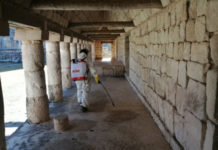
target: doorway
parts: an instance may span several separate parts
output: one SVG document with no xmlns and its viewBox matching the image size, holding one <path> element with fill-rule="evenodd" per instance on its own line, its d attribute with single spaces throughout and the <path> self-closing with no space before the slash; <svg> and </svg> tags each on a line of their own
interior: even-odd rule
<svg viewBox="0 0 218 150">
<path fill-rule="evenodd" d="M 111 47 L 111 43 L 102 43 L 102 61 L 111 61 L 112 55 Z"/>
</svg>

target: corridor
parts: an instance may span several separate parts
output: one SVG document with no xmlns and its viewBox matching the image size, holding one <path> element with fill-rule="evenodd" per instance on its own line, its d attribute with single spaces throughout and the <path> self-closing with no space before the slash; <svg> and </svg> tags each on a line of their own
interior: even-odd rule
<svg viewBox="0 0 218 150">
<path fill-rule="evenodd" d="M 217 150 L 218 144 L 218 34 L 218 0 L 72 0 L 1 0 L 0 7 L 0 51 L 4 60 L 21 60 L 23 70 L 10 76 L 5 72 L 0 78 L 0 150 L 30 150 L 75 149 L 120 150 L 166 150 L 170 149 L 177 150 Z M 98 83 L 98 76 L 103 81 L 115 103 L 115 107 L 113 107 L 101 85 L 96 84 L 93 79 L 93 87 L 89 97 L 91 104 L 87 113 L 82 113 L 77 103 L 75 93 L 76 89 L 71 80 L 87 80 L 87 75 L 92 66 L 96 68 L 95 79 Z M 83 112 L 86 108 L 86 98 L 87 82 L 78 81 L 82 88 L 77 88 L 84 94 L 78 95 L 82 102 Z M 59 133 L 55 129 L 56 125 L 64 125 L 67 121 L 68 115 L 70 126 L 66 132 Z M 81 67 L 75 68 L 80 63 L 84 63 Z M 0 66 L 2 70 L 11 68 Z M 66 116 L 60 119 L 58 115 Z M 75 75 L 83 70 L 79 76 Z M 4 79 L 9 77 L 14 79 Z M 18 83 L 16 87 L 12 85 Z"/>
<path fill-rule="evenodd" d="M 71 89 L 64 91 L 64 101 L 57 103 L 50 103 L 50 114 L 51 118 L 59 114 L 67 114 L 69 118 L 70 126 L 68 130 L 64 132 L 58 132 L 54 130 L 52 121 L 39 124 L 30 124 L 27 122 L 21 127 L 8 139 L 7 144 L 8 150 L 134 150 L 172 150 L 166 141 L 149 113 L 145 108 L 145 107 L 132 89 L 127 80 L 123 78 L 105 77 L 101 79 L 112 97 L 116 107 L 113 107 L 101 85 L 93 82 L 90 97 L 90 110 L 86 113 L 82 113 L 78 104 L 76 101 L 75 92 L 75 86 Z"/>
</svg>

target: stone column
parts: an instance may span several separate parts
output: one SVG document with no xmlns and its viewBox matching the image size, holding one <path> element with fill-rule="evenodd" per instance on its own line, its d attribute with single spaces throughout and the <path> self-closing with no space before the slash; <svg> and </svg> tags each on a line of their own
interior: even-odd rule
<svg viewBox="0 0 218 150">
<path fill-rule="evenodd" d="M 71 74 L 71 69 L 70 54 L 70 43 L 66 42 L 60 42 L 60 48 L 61 60 L 61 64 L 62 80 L 62 87 L 65 88 L 70 88 L 72 87 Z"/>
<path fill-rule="evenodd" d="M 81 49 L 85 48 L 84 47 L 84 44 L 81 44 Z"/>
<path fill-rule="evenodd" d="M 48 83 L 48 96 L 50 101 L 55 101 L 53 102 L 61 101 L 62 99 L 62 83 L 61 70 L 60 59 L 59 42 L 46 41 L 46 49 L 47 65 Z"/>
<path fill-rule="evenodd" d="M 45 75 L 44 72 L 44 55 L 42 41 L 32 40 L 28 40 L 30 41 L 22 41 L 22 52 L 23 66 L 25 75 L 26 89 L 26 93 L 27 99 L 26 97 L 27 103 L 26 101 L 27 109 L 27 114 L 28 120 L 32 123 L 37 123 L 44 122 L 48 120 L 49 120 L 49 114 L 48 99 L 46 93 Z"/>
<path fill-rule="evenodd" d="M 77 44 L 75 43 L 70 43 L 70 48 L 71 60 L 77 58 Z"/>
<path fill-rule="evenodd" d="M 94 43 L 91 43 L 91 52 L 92 62 L 95 62 L 95 47 Z"/>
<path fill-rule="evenodd" d="M 22 55 L 24 72 L 25 76 L 26 90 L 26 101 L 27 117 L 30 123 L 39 123 L 44 122 L 49 120 L 49 113 L 48 98 L 46 94 L 45 74 L 44 73 L 44 56 L 43 45 L 41 40 L 43 34 L 41 30 L 21 29 L 16 29 L 15 34 L 15 40 L 22 40 Z"/>
<path fill-rule="evenodd" d="M 79 54 L 79 53 L 81 49 L 81 44 L 79 43 L 77 43 L 77 58 Z"/>
<path fill-rule="evenodd" d="M 5 139 L 5 132 L 4 117 L 4 107 L 3 96 L 1 84 L 1 78 L 0 80 L 0 150 L 6 150 Z"/>
</svg>

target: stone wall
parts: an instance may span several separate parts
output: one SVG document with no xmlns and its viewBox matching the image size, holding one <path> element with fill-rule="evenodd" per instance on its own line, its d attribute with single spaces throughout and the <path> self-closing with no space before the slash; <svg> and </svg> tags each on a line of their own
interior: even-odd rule
<svg viewBox="0 0 218 150">
<path fill-rule="evenodd" d="M 95 41 L 94 42 L 95 56 L 96 59 L 102 59 L 102 45 L 103 41 L 105 43 L 109 42 L 107 43 L 111 43 L 111 48 L 112 58 L 115 58 L 116 52 L 115 51 L 116 47 L 115 49 L 116 43 L 115 45 L 116 42 L 115 41 L 107 40 L 97 40 Z"/>
<path fill-rule="evenodd" d="M 122 36 L 118 38 L 117 38 L 116 42 L 117 46 L 117 60 L 121 62 L 123 62 L 121 63 L 125 66 L 125 70 L 127 74 L 129 71 L 129 44 L 128 35 L 124 35 Z"/>
<path fill-rule="evenodd" d="M 121 63 L 125 64 L 125 36 L 120 36 L 122 37 L 117 38 L 117 60 L 123 62 Z"/>
<path fill-rule="evenodd" d="M 216 150 L 217 143 L 218 117 L 218 72 L 218 8 L 218 0 L 178 0 L 170 4 L 162 10 L 154 14 L 134 29 L 130 31 L 130 71 L 129 78 L 145 101 L 144 102 L 150 111 L 156 122 L 173 149 L 200 150 Z M 119 52 L 118 54 L 124 55 Z"/>
</svg>

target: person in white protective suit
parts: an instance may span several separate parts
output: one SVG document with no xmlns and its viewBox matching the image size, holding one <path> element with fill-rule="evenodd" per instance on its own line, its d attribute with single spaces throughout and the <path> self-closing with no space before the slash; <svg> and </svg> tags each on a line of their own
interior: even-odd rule
<svg viewBox="0 0 218 150">
<path fill-rule="evenodd" d="M 84 112 L 88 110 L 89 103 L 88 100 L 88 95 L 91 85 L 91 77 L 92 75 L 95 79 L 96 83 L 100 83 L 99 78 L 94 67 L 90 63 L 89 65 L 87 57 L 88 55 L 88 50 L 86 49 L 82 49 L 79 54 L 77 60 L 74 59 L 72 63 L 71 64 L 71 70 L 72 80 L 75 81 L 77 89 L 77 100 L 81 107 L 81 110 Z"/>
</svg>

